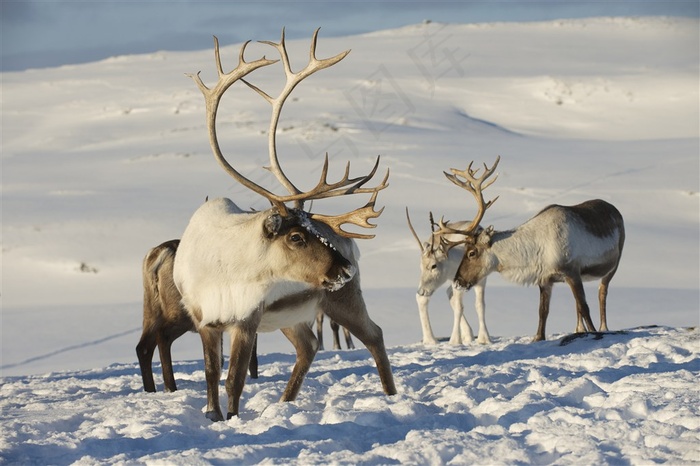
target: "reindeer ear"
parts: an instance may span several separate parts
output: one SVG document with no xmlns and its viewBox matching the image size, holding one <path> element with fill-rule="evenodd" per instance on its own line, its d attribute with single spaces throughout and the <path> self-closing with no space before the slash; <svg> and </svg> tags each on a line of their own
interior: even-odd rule
<svg viewBox="0 0 700 466">
<path fill-rule="evenodd" d="M 269 239 L 278 234 L 282 225 L 282 218 L 280 214 L 275 212 L 266 218 L 264 222 L 263 227 L 264 235 Z"/>
<path fill-rule="evenodd" d="M 477 243 L 485 245 L 490 245 L 491 243 L 492 236 L 494 232 L 494 228 L 493 226 L 489 226 L 481 232 L 478 235 L 477 239 Z"/>
</svg>

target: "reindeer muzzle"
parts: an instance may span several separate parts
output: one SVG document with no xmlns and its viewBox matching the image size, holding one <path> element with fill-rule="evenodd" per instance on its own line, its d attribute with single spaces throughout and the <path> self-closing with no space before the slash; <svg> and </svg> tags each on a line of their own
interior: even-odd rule
<svg viewBox="0 0 700 466">
<path fill-rule="evenodd" d="M 469 282 L 466 282 L 460 278 L 457 278 L 454 283 L 455 283 L 457 289 L 469 291 L 473 286 L 473 283 Z"/>
<path fill-rule="evenodd" d="M 342 267 L 338 276 L 334 279 L 328 279 L 324 280 L 322 284 L 325 289 L 331 292 L 337 291 L 354 278 L 357 271 L 356 267 L 351 264 L 347 265 L 349 266 Z"/>
</svg>

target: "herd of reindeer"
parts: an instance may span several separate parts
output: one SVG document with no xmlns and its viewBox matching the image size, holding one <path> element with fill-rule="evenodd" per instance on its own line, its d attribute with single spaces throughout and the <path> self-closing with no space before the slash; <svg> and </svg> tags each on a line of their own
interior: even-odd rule
<svg viewBox="0 0 700 466">
<path fill-rule="evenodd" d="M 209 88 L 197 74 L 190 75 L 204 96 L 209 140 L 214 156 L 222 168 L 239 183 L 270 201 L 271 207 L 263 211 L 244 211 L 227 198 L 207 200 L 194 213 L 180 240 L 167 241 L 149 251 L 143 262 L 144 301 L 143 332 L 136 349 L 146 392 L 156 391 L 151 362 L 157 345 L 159 352 L 165 391 L 176 391 L 171 358 L 171 343 L 188 331 L 198 332 L 202 340 L 207 394 L 206 418 L 216 422 L 224 419 L 219 402 L 219 385 L 223 363 L 223 332 L 230 334 L 230 361 L 225 386 L 228 397 L 227 419 L 238 414 L 240 398 L 248 372 L 257 378 L 257 333 L 281 330 L 296 349 L 296 361 L 281 401 L 294 401 L 322 341 L 323 316 L 329 316 L 334 333 L 334 348 L 339 348 L 338 328 L 342 325 L 348 346 L 353 348 L 351 334 L 364 344 L 374 359 L 385 394 L 397 394 L 381 328 L 370 319 L 361 290 L 356 239 L 371 239 L 374 235 L 347 232 L 342 226 L 376 227 L 369 220 L 379 217 L 383 209 L 374 210 L 378 193 L 388 186 L 389 170 L 381 181 L 368 187 L 379 167 L 379 156 L 368 175 L 351 178 L 349 162 L 340 181 L 329 182 L 327 155 L 317 185 L 309 191 L 301 192 L 281 169 L 276 150 L 277 127 L 283 105 L 296 86 L 307 77 L 344 59 L 349 50 L 330 58 L 316 58 L 317 29 L 312 37 L 308 64 L 296 73 L 291 69 L 283 32 L 279 43 L 264 41 L 278 52 L 280 59 L 263 58 L 249 62 L 243 58 L 248 41 L 241 47 L 236 68 L 226 74 L 222 67 L 218 39 L 213 38 L 218 81 Z M 428 306 L 431 295 L 445 283 L 451 283 L 448 293 L 454 317 L 450 345 L 473 343 L 473 332 L 463 313 L 462 294 L 474 287 L 479 325 L 477 343 L 491 343 L 485 320 L 484 290 L 488 275 L 496 271 L 510 281 L 522 285 L 536 285 L 540 288 L 539 322 L 534 341 L 544 340 L 553 283 L 568 283 L 575 297 L 577 318 L 576 332 L 595 332 L 582 282 L 599 279 L 600 331 L 607 331 L 606 302 L 608 286 L 618 267 L 625 238 L 623 219 L 617 208 L 602 200 L 590 200 L 574 206 L 550 205 L 521 225 L 504 232 L 480 225 L 485 213 L 497 199 L 485 201 L 483 193 L 495 180 L 499 156 L 491 167 L 451 169 L 446 178 L 475 197 L 478 212 L 472 221 L 436 222 L 430 213 L 431 236 L 421 242 L 405 209 L 409 228 L 421 250 L 421 280 L 416 294 L 424 344 L 437 344 L 429 321 Z M 269 170 L 289 194 L 276 194 L 243 176 L 225 159 L 218 142 L 216 124 L 218 105 L 226 90 L 240 80 L 273 107 L 268 136 Z M 306 201 L 362 194 L 371 195 L 366 205 L 341 215 L 325 215 L 304 210 Z M 245 79 L 256 70 L 281 61 L 287 82 L 275 98 Z M 312 321 L 317 320 L 318 338 L 312 330 Z"/>
</svg>

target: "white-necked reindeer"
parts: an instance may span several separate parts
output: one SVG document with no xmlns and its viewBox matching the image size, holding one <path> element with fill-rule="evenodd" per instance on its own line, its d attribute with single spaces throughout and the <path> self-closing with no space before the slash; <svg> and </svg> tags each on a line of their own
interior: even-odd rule
<svg viewBox="0 0 700 466">
<path fill-rule="evenodd" d="M 318 29 L 312 37 L 309 61 L 306 67 L 296 73 L 291 70 L 283 33 L 279 43 L 262 42 L 275 48 L 280 54 L 287 80 L 278 97 L 274 98 L 241 78 L 256 69 L 278 61 L 264 58 L 251 62 L 244 61 L 245 44 L 240 49 L 238 66 L 229 73 L 223 73 L 218 44 L 215 38 L 215 56 L 219 79 L 215 86 L 208 88 L 197 75 L 192 76 L 205 98 L 210 145 L 217 161 L 239 183 L 269 200 L 274 207 L 261 212 L 245 212 L 228 199 L 209 200 L 194 213 L 182 237 L 175 261 L 174 280 L 188 312 L 195 322 L 203 341 L 207 392 L 207 418 L 216 421 L 223 420 L 218 397 L 218 387 L 221 369 L 219 361 L 221 334 L 227 330 L 231 338 L 231 360 L 225 385 L 228 394 L 227 417 L 236 416 L 256 333 L 280 329 L 296 348 L 297 355 L 292 374 L 281 401 L 294 401 L 317 350 L 318 343 L 309 325 L 315 317 L 319 308 L 363 342 L 374 357 L 385 394 L 394 395 L 396 391 L 381 329 L 369 318 L 361 292 L 358 266 L 359 252 L 353 238 L 369 238 L 373 236 L 347 232 L 340 227 L 348 223 L 364 227 L 375 227 L 367 221 L 382 214 L 374 209 L 377 193 L 387 186 L 388 173 L 381 183 L 371 188 L 363 187 L 376 173 L 379 160 L 367 176 L 349 179 L 349 164 L 341 181 L 331 183 L 327 182 L 328 160 L 326 156 L 319 183 L 309 191 L 303 193 L 285 176 L 278 161 L 275 137 L 282 106 L 296 85 L 315 72 L 338 63 L 349 51 L 327 59 L 315 58 Z M 277 195 L 246 178 L 227 162 L 220 149 L 216 132 L 216 119 L 219 102 L 225 91 L 240 79 L 272 105 L 272 114 L 268 136 L 270 170 L 290 194 Z M 364 192 L 373 195 L 366 205 L 346 214 L 334 216 L 311 214 L 303 210 L 303 202 Z M 285 205 L 294 202 L 294 209 Z"/>
<path fill-rule="evenodd" d="M 466 290 L 456 285 L 454 278 L 464 253 L 464 245 L 459 242 L 464 236 L 447 233 L 440 233 L 434 229 L 436 225 L 430 213 L 431 233 L 429 240 L 421 242 L 411 222 L 407 207 L 406 214 L 409 228 L 417 242 L 421 251 L 420 280 L 416 295 L 422 330 L 422 343 L 426 345 L 434 345 L 438 343 L 434 335 L 429 319 L 428 308 L 430 299 L 434 292 L 449 280 L 451 286 L 446 290 L 453 313 L 453 325 L 449 343 L 453 345 L 468 344 L 474 340 L 473 331 L 463 313 L 463 295 Z M 490 344 L 491 342 L 485 320 L 485 304 L 484 297 L 486 278 L 474 286 L 475 294 L 475 307 L 479 322 L 479 329 L 477 342 L 481 344 Z M 460 229 L 467 225 L 467 221 L 446 223 L 449 228 Z"/>
<path fill-rule="evenodd" d="M 177 390 L 172 364 L 171 349 L 173 342 L 186 333 L 197 331 L 194 323 L 182 303 L 182 298 L 173 281 L 173 268 L 179 240 L 175 239 L 163 243 L 149 250 L 143 261 L 143 285 L 144 289 L 143 312 L 143 330 L 136 349 L 145 392 L 156 392 L 156 386 L 153 374 L 152 364 L 155 348 L 158 348 L 165 391 L 172 392 Z M 249 365 L 250 378 L 258 378 L 257 344 L 254 346 Z M 317 316 L 317 336 L 319 343 L 319 350 L 323 349 L 322 329 L 324 312 L 320 310 Z M 339 325 L 331 319 L 334 349 L 340 349 Z M 354 348 L 350 333 L 344 327 L 347 349 Z"/>
<path fill-rule="evenodd" d="M 466 235 L 465 253 L 455 278 L 458 285 L 468 289 L 494 271 L 498 271 L 504 278 L 521 285 L 537 285 L 540 290 L 539 322 L 534 341 L 544 340 L 553 283 L 564 282 L 571 288 L 576 302 L 577 320 L 576 333 L 595 331 L 584 292 L 583 281 L 602 280 L 599 287 L 600 331 L 607 331 L 606 304 L 608 286 L 618 267 L 625 239 L 624 223 L 620 212 L 612 205 L 600 199 L 591 200 L 572 206 L 550 205 L 526 222 L 512 230 L 496 231 L 491 226 L 479 232 L 477 228 L 485 212 L 495 200 L 485 202 L 482 191 L 494 182 L 495 178 L 483 185 L 485 180 L 493 173 L 500 159 L 498 158 L 491 169 L 484 165 L 485 173 L 480 177 L 476 176 L 478 170 L 471 170 L 471 163 L 466 170 L 451 169 L 452 174 L 444 173 L 454 183 L 472 193 L 478 203 L 478 212 L 471 225 L 458 231 L 447 228 L 443 230 Z"/>
</svg>

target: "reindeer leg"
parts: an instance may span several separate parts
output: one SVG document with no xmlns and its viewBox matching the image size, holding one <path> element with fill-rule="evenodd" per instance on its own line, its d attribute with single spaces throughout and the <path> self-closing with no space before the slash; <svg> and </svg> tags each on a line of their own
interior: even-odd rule
<svg viewBox="0 0 700 466">
<path fill-rule="evenodd" d="M 258 362 L 257 349 L 258 337 L 256 333 L 249 365 L 249 374 L 252 379 L 258 379 Z"/>
<path fill-rule="evenodd" d="M 384 344 L 383 335 L 381 328 L 368 318 L 359 326 L 348 323 L 347 326 L 351 333 L 359 339 L 365 345 L 372 355 L 375 361 L 384 392 L 388 395 L 393 395 L 397 393 L 392 374 L 391 367 Z"/>
<path fill-rule="evenodd" d="M 462 298 L 463 294 L 463 291 L 455 286 L 454 282 L 448 290 L 448 294 L 451 307 L 453 311 L 453 328 L 449 344 L 452 345 L 460 345 L 464 343 L 471 343 L 473 340 L 473 331 L 464 315 Z"/>
<path fill-rule="evenodd" d="M 325 294 L 322 306 L 325 313 L 334 320 L 347 329 L 365 345 L 372 355 L 375 361 L 384 392 L 388 395 L 393 395 L 397 393 L 389 360 L 385 348 L 382 329 L 369 318 L 366 307 L 360 288 L 358 274 L 351 282 L 339 290 L 334 292 Z"/>
<path fill-rule="evenodd" d="M 606 306 L 608 287 L 608 283 L 601 283 L 599 287 L 599 299 L 600 319 L 600 323 L 599 330 L 602 332 L 607 332 L 608 330 L 606 314 Z"/>
<path fill-rule="evenodd" d="M 219 384 L 221 373 L 221 352 L 222 330 L 205 326 L 198 331 L 202 341 L 204 355 L 205 377 L 207 385 L 207 407 L 205 415 L 207 419 L 214 421 L 223 421 L 224 419 L 219 403 Z"/>
<path fill-rule="evenodd" d="M 581 333 L 586 331 L 591 332 L 595 332 L 596 330 L 590 316 L 590 310 L 586 300 L 583 284 L 579 276 L 567 276 L 565 280 L 572 290 L 576 302 L 577 310 L 577 323 L 578 321 L 576 332 Z M 587 331 L 581 323 L 581 319 L 583 324 L 587 327 Z"/>
<path fill-rule="evenodd" d="M 485 301 L 485 295 L 486 277 L 480 282 L 473 287 L 475 294 L 475 308 L 478 316 L 479 324 L 479 331 L 477 341 L 480 344 L 491 344 L 490 336 L 486 324 L 485 314 L 486 310 Z"/>
<path fill-rule="evenodd" d="M 346 348 L 349 349 L 355 349 L 354 343 L 352 339 L 351 334 L 345 327 L 343 327 L 343 331 L 346 343 Z"/>
<path fill-rule="evenodd" d="M 173 392 L 177 390 L 173 369 L 171 352 L 171 348 L 174 341 L 188 331 L 193 329 L 193 323 L 188 319 L 176 323 L 172 323 L 172 327 L 161 333 L 158 339 L 158 346 L 161 363 L 163 377 L 164 381 L 165 391 L 169 392 Z"/>
<path fill-rule="evenodd" d="M 161 335 L 158 339 L 158 347 L 160 358 L 165 392 L 173 392 L 177 390 L 173 371 L 171 353 L 171 348 L 173 340 L 169 338 L 165 335 Z"/>
<path fill-rule="evenodd" d="M 323 312 L 318 311 L 316 318 L 317 334 L 318 350 L 324 351 L 323 336 L 323 328 L 324 316 Z"/>
<path fill-rule="evenodd" d="M 330 324 L 333 336 L 333 349 L 336 350 L 340 350 L 341 348 L 340 343 L 340 339 L 339 334 L 340 326 L 338 323 L 331 319 Z"/>
<path fill-rule="evenodd" d="M 307 323 L 300 323 L 293 327 L 282 329 L 283 334 L 286 336 L 296 349 L 296 361 L 290 379 L 282 396 L 281 401 L 287 402 L 295 400 L 318 349 L 318 341 Z"/>
<path fill-rule="evenodd" d="M 418 305 L 420 321 L 421 321 L 422 335 L 422 343 L 425 345 L 437 345 L 438 341 L 435 337 L 430 323 L 428 311 L 428 307 L 430 296 L 423 296 L 416 293 L 416 300 Z"/>
<path fill-rule="evenodd" d="M 599 330 L 602 332 L 608 331 L 606 312 L 606 306 L 608 290 L 608 286 L 614 274 L 615 270 L 603 278 L 599 287 L 599 298 L 600 320 L 600 326 Z"/>
<path fill-rule="evenodd" d="M 156 390 L 152 369 L 152 362 L 155 349 L 157 345 L 155 334 L 156 333 L 145 327 L 139 342 L 136 347 L 136 351 L 142 377 L 144 389 L 147 392 L 155 392 Z"/>
<path fill-rule="evenodd" d="M 545 332 L 547 317 L 548 317 L 553 285 L 552 283 L 547 283 L 539 286 L 540 292 L 539 317 L 538 327 L 537 332 L 533 340 L 533 342 L 546 340 Z"/>
<path fill-rule="evenodd" d="M 228 399 L 227 420 L 239 414 L 240 398 L 245 384 L 246 374 L 250 364 L 251 357 L 256 340 L 256 332 L 262 313 L 262 308 L 250 318 L 245 321 L 236 323 L 228 328 L 229 333 L 231 340 L 231 348 L 228 375 L 225 383 Z"/>
</svg>

